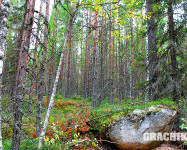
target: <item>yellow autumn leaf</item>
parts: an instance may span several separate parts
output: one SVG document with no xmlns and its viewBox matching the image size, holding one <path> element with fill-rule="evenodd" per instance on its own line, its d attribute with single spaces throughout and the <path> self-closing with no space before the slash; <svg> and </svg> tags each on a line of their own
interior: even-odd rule
<svg viewBox="0 0 187 150">
<path fill-rule="evenodd" d="M 1 85 L 1 88 L 5 87 L 5 85 Z"/>
<path fill-rule="evenodd" d="M 126 39 L 128 39 L 132 36 L 127 36 Z"/>
<path fill-rule="evenodd" d="M 47 138 L 45 138 L 44 141 L 47 142 L 50 140 Z"/>
</svg>

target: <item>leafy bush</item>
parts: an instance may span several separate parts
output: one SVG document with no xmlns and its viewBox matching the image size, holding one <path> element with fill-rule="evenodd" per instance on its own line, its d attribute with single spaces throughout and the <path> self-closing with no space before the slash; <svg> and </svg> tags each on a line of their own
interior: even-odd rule
<svg viewBox="0 0 187 150">
<path fill-rule="evenodd" d="M 49 126 L 48 131 L 47 129 L 46 134 L 44 140 L 45 144 L 44 147 L 50 147 L 50 149 L 61 149 L 62 146 L 64 150 L 75 149 L 85 149 L 89 147 L 91 147 L 94 149 L 96 149 L 97 144 L 97 140 L 89 132 L 90 128 L 86 123 L 89 119 L 90 113 L 89 109 L 87 107 L 83 108 L 84 107 L 77 106 L 76 110 L 73 111 L 75 112 L 68 115 L 67 114 L 64 121 L 60 120 L 58 120 L 55 122 L 50 119 L 51 120 Z"/>
</svg>

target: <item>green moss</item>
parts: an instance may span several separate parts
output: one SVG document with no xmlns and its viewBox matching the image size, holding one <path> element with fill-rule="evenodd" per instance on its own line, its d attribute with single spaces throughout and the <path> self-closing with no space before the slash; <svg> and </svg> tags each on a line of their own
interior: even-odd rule
<svg viewBox="0 0 187 150">
<path fill-rule="evenodd" d="M 156 101 L 153 101 L 145 104 L 142 102 L 138 102 L 138 100 L 135 101 L 136 103 L 135 107 L 130 100 L 123 100 L 121 103 L 121 105 L 117 103 L 112 104 L 114 105 L 109 105 L 107 101 L 107 99 L 105 99 L 99 107 L 90 111 L 92 111 L 94 112 L 92 116 L 91 115 L 92 120 L 94 118 L 99 118 L 91 122 L 92 127 L 94 130 L 98 130 L 101 132 L 99 133 L 104 133 L 108 127 L 110 123 L 111 123 L 115 120 L 120 117 L 124 117 L 125 116 L 129 113 L 136 109 L 144 109 L 150 107 L 154 105 L 156 106 L 159 105 L 163 105 L 163 108 L 165 108 L 177 110 L 177 107 L 176 107 L 174 102 L 171 101 L 171 99 L 164 99 Z M 156 111 L 154 112 L 147 112 L 147 115 L 150 115 L 151 113 L 155 113 L 159 111 L 161 109 L 156 109 Z"/>
<path fill-rule="evenodd" d="M 3 140 L 3 150 L 10 150 L 11 148 L 11 139 L 7 140 Z"/>
</svg>

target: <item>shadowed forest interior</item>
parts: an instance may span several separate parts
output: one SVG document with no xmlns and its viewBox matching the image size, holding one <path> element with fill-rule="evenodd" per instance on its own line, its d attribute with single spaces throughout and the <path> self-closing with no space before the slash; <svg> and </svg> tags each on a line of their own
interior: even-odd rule
<svg viewBox="0 0 187 150">
<path fill-rule="evenodd" d="M 109 126 L 115 119 L 128 114 L 137 109 L 145 109 L 152 106 L 162 105 L 166 108 L 177 110 L 177 115 L 172 131 L 179 132 L 187 131 L 186 109 L 186 62 L 187 44 L 186 25 L 187 3 L 183 0 L 24 0 L 0 0 L 0 92 L 0 149 L 10 150 L 29 149 L 65 149 L 69 150 L 94 149 L 112 149 L 116 150 L 120 148 L 119 143 L 115 144 L 108 133 Z M 187 145 L 185 141 L 171 143 L 181 148 Z"/>
</svg>

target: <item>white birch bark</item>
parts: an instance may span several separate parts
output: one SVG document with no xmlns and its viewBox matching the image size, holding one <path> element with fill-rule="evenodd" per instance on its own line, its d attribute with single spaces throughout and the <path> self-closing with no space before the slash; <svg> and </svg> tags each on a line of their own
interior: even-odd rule
<svg viewBox="0 0 187 150">
<path fill-rule="evenodd" d="M 45 119 L 43 128 L 40 135 L 38 148 L 40 149 L 42 147 L 42 143 L 45 133 L 49 120 L 51 112 L 53 107 L 54 99 L 56 92 L 57 87 L 59 78 L 60 75 L 63 57 L 66 46 L 68 36 L 68 32 L 67 35 L 66 35 L 63 47 L 63 51 L 62 51 L 60 59 L 58 68 L 55 80 L 53 87 L 53 88 L 50 100 L 49 105 Z"/>
<path fill-rule="evenodd" d="M 9 7 L 9 0 L 1 0 L 0 9 L 0 87 L 1 89 L 2 81 L 2 77 L 3 67 L 3 63 L 5 47 L 6 40 L 7 28 L 8 23 Z M 2 141 L 1 126 L 2 120 L 1 115 L 2 109 L 1 104 L 1 100 L 2 92 L 0 88 L 0 150 L 3 150 Z"/>
<path fill-rule="evenodd" d="M 56 77 L 54 83 L 52 92 L 48 108 L 44 123 L 44 125 L 41 132 L 39 140 L 38 148 L 39 150 L 42 146 L 43 139 L 45 135 L 45 132 L 47 128 L 47 126 L 49 122 L 50 115 L 53 107 L 54 99 L 56 92 L 57 87 L 60 74 L 62 68 L 62 64 L 63 56 L 65 53 L 66 46 L 67 40 L 69 36 L 70 30 L 73 24 L 73 22 L 77 13 L 79 6 L 79 0 L 76 6 L 76 10 L 75 11 L 70 17 L 67 33 L 65 37 L 65 40 L 63 46 L 62 52 L 61 54 L 59 63 L 58 68 L 56 75 Z"/>
<path fill-rule="evenodd" d="M 145 47 L 145 62 L 147 69 L 146 76 L 146 80 L 148 83 L 149 79 L 149 70 L 148 66 L 149 68 L 148 64 L 149 66 L 148 53 L 148 36 L 146 33 Z M 149 102 L 149 83 L 146 87 L 145 92 L 145 103 Z M 147 26 L 146 24 L 146 28 L 147 30 Z"/>
</svg>

